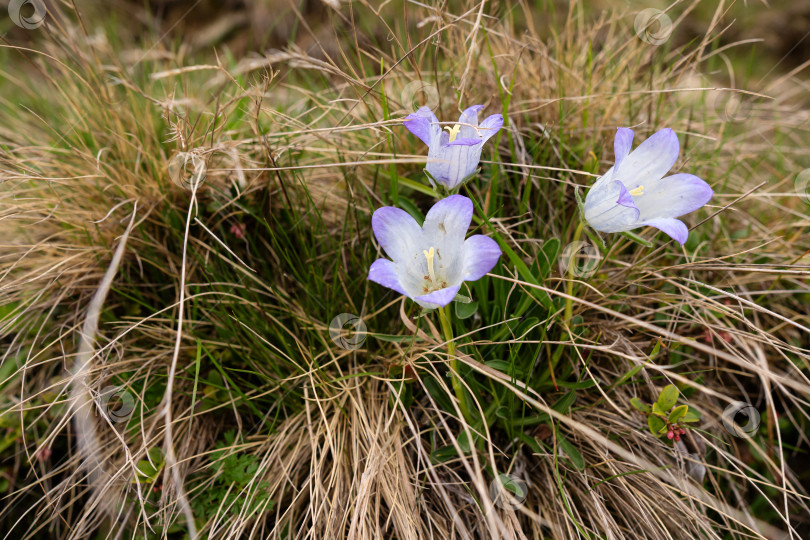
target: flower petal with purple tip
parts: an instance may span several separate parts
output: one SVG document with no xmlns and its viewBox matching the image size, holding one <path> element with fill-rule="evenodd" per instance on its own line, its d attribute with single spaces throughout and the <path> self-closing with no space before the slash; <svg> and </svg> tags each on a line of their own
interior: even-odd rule
<svg viewBox="0 0 810 540">
<path fill-rule="evenodd" d="M 632 129 L 620 127 L 617 130 L 614 140 L 614 168 L 618 170 L 622 161 L 628 156 L 631 150 L 634 137 L 634 132 Z"/>
<path fill-rule="evenodd" d="M 435 307 L 433 308 L 443 307 L 452 302 L 456 295 L 460 289 L 460 284 L 434 291 L 426 295 L 419 296 L 414 299 L 427 307 Z"/>
<path fill-rule="evenodd" d="M 399 293 L 407 296 L 398 276 L 396 264 L 390 260 L 384 259 L 377 259 L 371 266 L 369 270 L 368 279 L 374 282 L 394 290 Z"/>
<path fill-rule="evenodd" d="M 605 232 L 619 232 L 634 224 L 638 219 L 640 212 L 622 183 L 615 180 L 590 190 L 586 196 L 584 208 L 585 219 L 597 230 Z"/>
<path fill-rule="evenodd" d="M 479 144 L 483 144 L 482 143 L 481 139 L 473 138 L 457 138 L 453 141 L 447 143 L 447 146 L 471 146 Z"/>
<path fill-rule="evenodd" d="M 657 132 L 644 141 L 640 145 L 621 161 L 621 165 L 615 169 L 614 178 L 620 181 L 631 191 L 640 186 L 647 185 L 662 178 L 673 166 L 677 160 L 680 150 L 677 136 L 672 129 L 666 128 Z"/>
<path fill-rule="evenodd" d="M 677 219 L 671 218 L 654 218 L 640 223 L 640 225 L 647 225 L 657 228 L 678 242 L 682 245 L 688 240 L 688 229 L 684 223 Z"/>
<path fill-rule="evenodd" d="M 415 241 L 421 236 L 421 229 L 412 216 L 403 210 L 395 207 L 383 207 L 376 210 L 372 217 L 372 228 L 377 240 L 391 259 L 398 261 L 411 255 L 415 248 Z"/>
<path fill-rule="evenodd" d="M 465 196 L 456 194 L 445 198 L 437 202 L 427 213 L 422 229 L 427 237 L 443 235 L 452 240 L 462 241 L 471 223 L 473 212 L 473 202 Z"/>
<path fill-rule="evenodd" d="M 478 131 L 482 139 L 484 143 L 497 133 L 502 127 L 504 122 L 502 114 L 495 114 L 486 118 L 479 126 Z"/>
<path fill-rule="evenodd" d="M 458 123 L 461 127 L 457 137 L 466 138 L 474 138 L 480 142 L 480 138 L 477 134 L 475 127 L 478 127 L 478 113 L 485 107 L 482 105 L 475 105 L 470 107 L 469 107 L 461 113 Z"/>
<path fill-rule="evenodd" d="M 475 281 L 481 278 L 493 269 L 497 263 L 501 255 L 501 250 L 496 241 L 484 235 L 473 235 L 464 242 L 463 254 L 464 260 L 463 264 L 462 277 L 463 281 Z"/>
<path fill-rule="evenodd" d="M 629 192 L 621 182 L 615 182 L 615 184 L 619 184 L 620 193 L 618 198 L 616 202 L 620 205 L 629 208 L 637 208 L 632 196 Z"/>
<path fill-rule="evenodd" d="M 638 198 L 637 204 L 641 212 L 640 220 L 644 221 L 648 217 L 673 218 L 690 213 L 704 206 L 713 197 L 713 191 L 707 183 L 695 175 L 684 173 L 679 173 L 664 178 L 654 185 L 653 189 L 646 189 L 643 197 Z"/>
<path fill-rule="evenodd" d="M 430 108 L 426 107 L 422 107 L 414 113 L 409 114 L 405 119 L 403 123 L 408 130 L 422 140 L 426 145 L 431 146 L 441 132 L 441 127 L 437 118 Z"/>
</svg>

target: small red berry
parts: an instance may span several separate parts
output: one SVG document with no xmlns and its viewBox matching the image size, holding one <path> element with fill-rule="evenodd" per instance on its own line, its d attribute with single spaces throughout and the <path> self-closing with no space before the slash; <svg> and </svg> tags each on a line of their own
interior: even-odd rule
<svg viewBox="0 0 810 540">
<path fill-rule="evenodd" d="M 679 432 L 681 435 L 685 435 L 686 433 L 686 432 L 682 427 L 679 431 Z"/>
<path fill-rule="evenodd" d="M 410 364 L 405 364 L 403 368 L 404 378 L 411 381 L 416 380 L 417 378 L 416 374 L 413 368 Z"/>
<path fill-rule="evenodd" d="M 671 430 L 670 429 L 667 433 L 668 440 L 669 439 L 673 439 L 673 438 L 675 435 L 673 431 Z"/>
<path fill-rule="evenodd" d="M 230 231 L 237 239 L 244 239 L 246 232 L 246 224 L 239 222 L 231 224 Z"/>
<path fill-rule="evenodd" d="M 676 442 L 680 441 L 680 435 L 676 434 L 675 436 L 674 434 L 674 439 Z"/>
<path fill-rule="evenodd" d="M 43 447 L 38 450 L 35 454 L 36 461 L 42 462 L 46 461 L 50 458 L 52 454 L 52 450 L 47 447 Z"/>
</svg>

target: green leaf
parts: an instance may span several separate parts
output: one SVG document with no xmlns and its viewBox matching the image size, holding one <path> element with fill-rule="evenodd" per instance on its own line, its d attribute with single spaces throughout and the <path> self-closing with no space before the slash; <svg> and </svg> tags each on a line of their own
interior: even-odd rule
<svg viewBox="0 0 810 540">
<path fill-rule="evenodd" d="M 652 361 L 658 356 L 662 343 L 661 339 L 658 339 L 652 351 L 649 356 L 649 360 Z M 640 368 L 642 366 L 636 366 Z"/>
<path fill-rule="evenodd" d="M 478 301 L 473 301 L 468 303 L 455 302 L 455 308 L 456 316 L 462 320 L 466 319 L 472 316 L 476 313 L 479 304 Z"/>
<path fill-rule="evenodd" d="M 552 238 L 543 242 L 540 252 L 538 253 L 537 260 L 538 269 L 540 274 L 543 279 L 547 278 L 550 274 L 552 268 L 558 257 L 560 249 L 560 241 L 556 238 Z"/>
<path fill-rule="evenodd" d="M 491 360 L 486 362 L 485 361 L 485 365 L 500 372 L 504 373 L 509 374 L 511 370 L 511 363 L 501 360 Z"/>
<path fill-rule="evenodd" d="M 685 416 L 680 421 L 688 423 L 693 422 L 697 422 L 700 420 L 701 416 L 700 412 L 689 406 Z"/>
<path fill-rule="evenodd" d="M 535 439 L 530 437 L 522 432 L 518 432 L 516 435 L 517 438 L 523 442 L 535 453 L 541 455 L 545 453 L 539 442 Z"/>
<path fill-rule="evenodd" d="M 540 286 L 541 284 L 537 277 L 531 273 L 530 269 L 525 263 L 506 242 L 499 233 L 497 228 L 491 224 L 488 217 L 484 215 L 479 203 L 473 198 L 473 202 L 480 214 L 483 215 L 483 220 L 491 230 L 493 239 L 498 243 L 502 251 L 507 257 L 513 266 L 517 268 L 520 275 L 524 280 L 530 284 Z M 546 292 L 533 288 L 527 288 L 528 293 L 542 304 L 547 310 L 554 310 L 554 305 L 551 299 Z"/>
<path fill-rule="evenodd" d="M 659 417 L 651 414 L 648 418 L 648 426 L 650 430 L 653 435 L 658 435 L 661 429 L 666 427 L 666 422 Z"/>
<path fill-rule="evenodd" d="M 566 439 L 563 437 L 558 435 L 558 443 L 560 447 L 571 460 L 576 469 L 582 471 L 585 467 L 585 461 L 583 457 L 576 447 Z"/>
<path fill-rule="evenodd" d="M 653 243 L 650 242 L 638 235 L 629 231 L 625 231 L 621 233 L 621 234 L 635 242 L 649 248 L 649 247 L 653 247 Z"/>
<path fill-rule="evenodd" d="M 458 440 L 458 444 L 461 450 L 465 455 L 470 453 L 473 446 L 471 443 L 466 431 L 462 431 L 459 435 L 457 439 Z M 477 436 L 473 435 L 474 439 Z"/>
<path fill-rule="evenodd" d="M 686 414 L 688 409 L 688 405 L 682 405 L 673 409 L 669 416 L 668 421 L 671 423 L 676 423 L 680 421 Z"/>
<path fill-rule="evenodd" d="M 164 458 L 162 450 L 158 447 L 153 447 L 148 450 L 147 454 L 148 454 L 150 460 L 158 467 L 162 467 L 164 463 Z"/>
<path fill-rule="evenodd" d="M 574 381 L 570 382 L 562 381 L 557 381 L 557 386 L 560 388 L 564 388 L 578 390 L 587 389 L 596 386 L 596 381 L 592 379 L 581 381 Z"/>
<path fill-rule="evenodd" d="M 522 499 L 526 497 L 525 489 L 521 483 L 516 481 L 511 477 L 505 474 L 499 473 L 498 476 L 498 480 L 501 486 L 509 491 L 518 499 Z"/>
<path fill-rule="evenodd" d="M 431 460 L 437 463 L 443 463 L 451 460 L 458 456 L 456 448 L 451 445 L 437 449 L 430 454 Z"/>
<path fill-rule="evenodd" d="M 409 214 L 421 225 L 424 221 L 424 217 L 417 205 L 408 198 L 404 197 L 399 197 L 398 206 L 404 210 Z"/>
<path fill-rule="evenodd" d="M 576 400 L 576 393 L 572 391 L 566 394 L 559 399 L 552 405 L 552 409 L 560 413 L 564 414 L 568 414 L 570 408 Z"/>
<path fill-rule="evenodd" d="M 411 385 L 404 381 L 400 380 L 396 380 L 391 382 L 394 389 L 394 392 L 390 394 L 390 403 L 393 409 L 397 409 L 398 407 L 397 401 L 401 401 L 405 409 L 409 408 L 413 402 L 413 395 Z"/>
<path fill-rule="evenodd" d="M 157 476 L 159 471 L 147 460 L 139 460 L 136 466 L 136 473 L 141 481 L 153 481 Z"/>
<path fill-rule="evenodd" d="M 609 387 L 608 393 L 615 388 L 621 385 L 626 381 L 634 376 L 643 369 L 643 365 L 636 365 L 624 374 L 615 382 Z"/>
<path fill-rule="evenodd" d="M 423 341 L 422 338 L 415 335 L 400 335 L 378 334 L 374 333 L 374 338 L 381 341 L 393 343 L 400 343 L 414 341 Z"/>
<path fill-rule="evenodd" d="M 679 394 L 677 386 L 669 384 L 661 392 L 657 401 L 659 408 L 663 411 L 669 411 L 676 404 Z"/>
<path fill-rule="evenodd" d="M 651 411 L 651 407 L 636 397 L 630 399 L 630 403 L 633 408 L 643 413 L 648 413 Z"/>
</svg>

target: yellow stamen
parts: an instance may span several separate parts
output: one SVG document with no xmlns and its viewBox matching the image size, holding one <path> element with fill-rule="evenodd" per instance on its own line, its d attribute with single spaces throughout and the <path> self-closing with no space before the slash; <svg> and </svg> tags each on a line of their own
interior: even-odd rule
<svg viewBox="0 0 810 540">
<path fill-rule="evenodd" d="M 443 128 L 449 131 L 449 142 L 453 142 L 456 138 L 461 128 L 461 124 L 457 124 L 452 127 L 446 126 Z"/>
<path fill-rule="evenodd" d="M 434 262 L 435 250 L 433 246 L 428 250 L 422 250 L 427 260 L 428 271 L 431 281 L 435 281 L 436 280 L 434 271 L 434 267 L 433 262 Z"/>
<path fill-rule="evenodd" d="M 630 195 L 635 196 L 642 196 L 644 193 L 644 187 L 645 186 L 641 185 L 636 188 L 632 190 L 629 191 Z"/>
</svg>

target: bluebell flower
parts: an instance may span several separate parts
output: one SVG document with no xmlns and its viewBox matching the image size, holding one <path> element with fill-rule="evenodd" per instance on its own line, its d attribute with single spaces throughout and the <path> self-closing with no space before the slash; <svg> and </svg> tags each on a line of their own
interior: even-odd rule
<svg viewBox="0 0 810 540">
<path fill-rule="evenodd" d="M 461 115 L 457 124 L 453 126 L 447 126 L 443 129 L 433 112 L 427 107 L 423 107 L 406 117 L 404 121 L 405 127 L 424 142 L 429 148 L 426 169 L 435 180 L 449 189 L 453 189 L 474 172 L 479 163 L 484 143 L 501 129 L 504 118 L 499 114 L 488 116 L 479 126 L 478 119 L 478 112 L 483 109 L 483 105 L 476 105 L 466 109 Z"/>
<path fill-rule="evenodd" d="M 376 210 L 372 217 L 372 227 L 377 240 L 391 260 L 380 258 L 370 266 L 368 279 L 409 297 L 425 308 L 443 307 L 454 299 L 464 281 L 476 281 L 489 272 L 496 264 L 501 254 L 498 244 L 490 238 L 482 235 L 476 235 L 464 240 L 472 218 L 473 206 L 471 199 L 461 195 L 452 195 L 437 202 L 427 213 L 424 224 L 420 227 L 411 215 L 397 207 L 383 207 Z"/>
<path fill-rule="evenodd" d="M 651 226 L 659 229 L 683 245 L 688 238 L 688 230 L 685 224 L 676 218 L 699 209 L 709 201 L 713 195 L 712 189 L 705 181 L 691 174 L 680 173 L 664 177 L 677 161 L 680 149 L 677 135 L 670 129 L 662 129 L 650 137 L 631 152 L 634 131 L 627 128 L 618 128 L 614 141 L 615 165 L 598 179 L 586 195 L 584 210 L 585 219 L 596 230 L 609 233 L 626 231 L 645 226 Z"/>
</svg>

